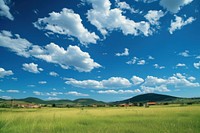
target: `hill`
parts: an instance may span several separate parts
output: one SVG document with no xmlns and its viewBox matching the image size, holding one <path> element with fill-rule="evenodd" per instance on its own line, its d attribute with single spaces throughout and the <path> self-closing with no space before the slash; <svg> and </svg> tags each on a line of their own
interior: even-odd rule
<svg viewBox="0 0 200 133">
<path fill-rule="evenodd" d="M 139 102 L 153 102 L 151 101 L 156 102 L 172 101 L 180 98 L 178 97 L 172 96 L 160 94 L 150 93 L 146 93 L 148 94 L 143 94 L 135 96 L 129 99 L 124 100 L 115 102 L 113 103 L 127 103 L 132 102 L 130 103 Z"/>
<path fill-rule="evenodd" d="M 105 104 L 105 102 L 99 101 L 93 99 L 87 98 L 80 98 L 82 99 L 77 99 L 73 101 L 74 103 L 84 105 L 89 105 L 96 104 L 100 105 L 101 104 Z"/>
<path fill-rule="evenodd" d="M 29 103 L 43 104 L 44 104 L 47 102 L 38 98 L 32 97 L 26 97 L 28 98 L 20 99 L 15 99 L 15 101 L 23 101 Z"/>
</svg>

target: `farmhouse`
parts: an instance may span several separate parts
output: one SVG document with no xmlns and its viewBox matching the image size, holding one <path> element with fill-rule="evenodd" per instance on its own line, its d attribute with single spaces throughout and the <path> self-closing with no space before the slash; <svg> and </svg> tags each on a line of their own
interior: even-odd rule
<svg viewBox="0 0 200 133">
<path fill-rule="evenodd" d="M 25 108 L 41 108 L 41 106 L 40 105 L 32 104 L 18 104 L 18 107 Z"/>
<path fill-rule="evenodd" d="M 147 102 L 147 105 L 156 105 L 158 103 L 154 102 Z"/>
</svg>

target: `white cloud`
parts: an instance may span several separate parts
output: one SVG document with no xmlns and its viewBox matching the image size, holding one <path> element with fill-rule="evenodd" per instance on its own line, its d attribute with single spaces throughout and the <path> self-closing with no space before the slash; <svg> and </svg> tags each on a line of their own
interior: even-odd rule
<svg viewBox="0 0 200 133">
<path fill-rule="evenodd" d="M 186 20 L 184 22 L 183 18 L 182 18 L 178 16 L 174 15 L 175 16 L 175 20 L 170 22 L 172 23 L 171 24 L 169 30 L 170 34 L 173 34 L 173 32 L 179 29 L 179 31 L 182 27 L 191 23 L 196 20 L 194 19 L 196 18 L 190 17 Z"/>
<path fill-rule="evenodd" d="M 126 88 L 131 86 L 131 84 L 128 79 L 120 77 L 112 77 L 107 80 L 103 80 L 101 81 L 104 87 L 107 88 Z"/>
<path fill-rule="evenodd" d="M 159 0 L 134 0 L 137 2 L 150 3 L 157 1 Z"/>
<path fill-rule="evenodd" d="M 2 16 L 6 17 L 11 20 L 14 20 L 14 18 L 12 14 L 10 13 L 10 9 L 7 4 L 6 2 L 9 2 L 5 0 L 0 0 L 0 16 Z"/>
<path fill-rule="evenodd" d="M 26 85 L 29 87 L 34 87 L 36 86 L 32 84 L 30 85 Z"/>
<path fill-rule="evenodd" d="M 192 76 L 188 77 L 188 81 L 189 80 L 192 82 L 196 80 L 196 78 Z"/>
<path fill-rule="evenodd" d="M 152 76 L 147 76 L 143 85 L 148 86 L 159 86 L 163 84 L 166 84 L 167 80 L 166 82 L 166 79 L 164 79 Z"/>
<path fill-rule="evenodd" d="M 122 10 L 128 10 L 132 13 L 137 13 L 140 11 L 133 9 L 135 8 L 132 8 L 129 4 L 125 2 L 121 2 L 118 0 L 116 0 L 116 6 Z"/>
<path fill-rule="evenodd" d="M 175 66 L 178 67 L 185 67 L 187 65 L 183 63 L 179 63 Z"/>
<path fill-rule="evenodd" d="M 0 98 L 4 99 L 8 99 L 6 100 L 11 99 L 13 98 L 9 96 L 8 96 L 0 96 Z"/>
<path fill-rule="evenodd" d="M 29 57 L 30 56 L 28 52 L 27 52 L 30 47 L 32 44 L 28 41 L 25 39 L 21 38 L 18 34 L 14 34 L 14 35 L 9 31 L 4 31 L 4 30 L 0 32 L 0 46 L 8 48 L 9 50 L 16 53 L 17 55 L 25 57 Z"/>
<path fill-rule="evenodd" d="M 195 57 L 197 58 L 195 59 L 200 59 L 200 55 Z"/>
<path fill-rule="evenodd" d="M 181 8 L 186 5 L 190 4 L 193 0 L 160 0 L 160 5 L 164 8 L 173 13 L 178 13 Z"/>
<path fill-rule="evenodd" d="M 155 92 L 155 91 L 160 92 L 166 92 L 171 91 L 167 88 L 170 87 L 180 88 L 185 87 L 199 87 L 200 85 L 198 82 L 192 82 L 197 78 L 190 76 L 191 77 L 186 77 L 186 76 L 179 73 L 177 73 L 172 76 L 167 78 L 160 78 L 152 76 L 147 76 L 147 78 L 146 78 L 144 83 L 140 86 L 142 91 L 146 93 Z"/>
<path fill-rule="evenodd" d="M 19 93 L 21 91 L 17 90 L 7 90 L 8 93 Z"/>
<path fill-rule="evenodd" d="M 144 79 L 141 78 L 136 76 L 133 76 L 131 79 L 131 80 L 133 83 L 133 85 L 138 85 L 144 82 Z"/>
<path fill-rule="evenodd" d="M 10 76 L 14 74 L 11 70 L 5 70 L 4 68 L 0 68 L 0 78 L 4 78 L 6 76 Z"/>
<path fill-rule="evenodd" d="M 164 66 L 160 66 L 157 64 L 152 65 L 157 69 L 164 69 L 166 67 Z"/>
<path fill-rule="evenodd" d="M 44 95 L 44 93 L 42 92 L 37 91 L 33 91 L 33 95 L 34 94 L 38 96 Z"/>
<path fill-rule="evenodd" d="M 199 83 L 194 83 L 188 80 L 187 81 L 187 77 L 179 73 L 174 74 L 173 76 L 166 78 L 165 79 L 152 76 L 147 76 L 147 78 L 146 78 L 144 83 L 143 86 L 151 86 L 149 87 L 156 86 L 168 86 L 166 85 L 177 87 L 175 88 L 182 87 L 199 87 L 200 85 Z"/>
<path fill-rule="evenodd" d="M 198 62 L 193 64 L 196 69 L 199 69 L 200 67 L 200 61 Z"/>
<path fill-rule="evenodd" d="M 4 92 L 1 88 L 0 91 L 0 92 Z"/>
<path fill-rule="evenodd" d="M 168 86 L 162 85 L 153 87 L 145 86 L 141 86 L 141 88 L 143 91 L 143 92 L 147 93 L 151 93 L 156 91 L 159 92 L 169 92 L 170 90 L 166 87 Z"/>
<path fill-rule="evenodd" d="M 145 65 L 145 62 L 147 61 L 143 60 L 139 60 L 137 64 L 138 65 Z"/>
<path fill-rule="evenodd" d="M 46 95 L 49 96 L 53 96 L 62 95 L 64 93 L 60 92 L 47 92 Z"/>
<path fill-rule="evenodd" d="M 185 52 L 180 52 L 178 55 L 185 57 L 189 57 L 190 55 L 189 56 L 189 51 L 187 50 L 183 51 Z"/>
<path fill-rule="evenodd" d="M 125 48 L 123 53 L 116 53 L 116 56 L 128 56 L 129 54 L 129 49 L 127 48 Z"/>
<path fill-rule="evenodd" d="M 74 91 L 70 91 L 64 94 L 68 95 L 79 96 L 90 96 L 87 94 L 85 94 Z"/>
<path fill-rule="evenodd" d="M 81 49 L 77 46 L 71 46 L 70 44 L 66 51 L 64 48 L 63 48 L 53 43 L 50 43 L 43 48 L 38 46 L 33 48 L 30 52 L 31 52 L 33 56 L 37 58 L 42 59 L 48 62 L 53 63 L 59 64 L 62 68 L 66 69 L 70 69 L 70 65 L 71 66 L 80 72 L 90 72 L 92 69 L 97 68 L 102 66 L 95 62 L 94 61 L 94 60 L 90 58 L 90 55 L 86 52 L 81 51 Z"/>
<path fill-rule="evenodd" d="M 131 59 L 131 60 L 126 62 L 126 64 L 130 64 L 128 65 L 135 64 L 137 62 L 138 58 L 137 57 L 133 57 L 133 59 Z"/>
<path fill-rule="evenodd" d="M 60 98 L 56 97 L 48 97 L 47 100 L 60 100 Z"/>
<path fill-rule="evenodd" d="M 51 76 L 58 77 L 60 75 L 58 73 L 51 71 L 53 72 L 49 72 L 50 77 Z"/>
<path fill-rule="evenodd" d="M 148 56 L 149 61 L 150 60 L 154 60 L 155 58 L 151 56 Z"/>
<path fill-rule="evenodd" d="M 149 10 L 148 12 L 144 17 L 153 25 L 159 25 L 160 21 L 159 23 L 159 19 L 165 15 L 163 11 L 162 10 L 156 11 L 158 10 Z"/>
<path fill-rule="evenodd" d="M 82 21 L 79 14 L 74 13 L 74 11 L 70 9 L 64 8 L 63 8 L 61 12 L 55 12 L 49 13 L 49 17 L 39 18 L 37 22 L 34 23 L 34 26 L 40 30 L 45 30 L 50 31 L 54 33 L 71 36 L 74 37 L 78 38 L 79 40 L 82 44 L 95 43 L 100 38 L 94 33 L 95 32 L 91 33 L 83 26 Z"/>
<path fill-rule="evenodd" d="M 69 80 L 64 83 L 69 84 L 76 87 L 83 88 L 96 88 L 96 89 L 100 88 L 104 88 L 101 82 L 100 81 L 92 80 L 85 80 L 79 81 L 75 79 L 67 79 Z"/>
<path fill-rule="evenodd" d="M 28 63 L 24 63 L 22 66 L 24 67 L 22 69 L 29 72 L 34 73 L 41 73 L 39 72 L 43 71 L 43 69 L 38 67 L 38 64 L 33 63 L 29 63 L 28 65 Z"/>
<path fill-rule="evenodd" d="M 92 88 L 96 89 L 111 88 L 127 88 L 131 86 L 132 85 L 128 79 L 120 77 L 112 77 L 106 80 L 99 81 L 95 80 L 85 80 L 79 81 L 75 79 L 66 79 L 69 80 L 64 83 L 77 87 L 82 88 Z"/>
<path fill-rule="evenodd" d="M 42 84 L 47 84 L 47 81 L 40 81 L 37 83 Z"/>
<path fill-rule="evenodd" d="M 111 9 L 111 4 L 109 0 L 86 0 L 87 2 L 92 4 L 93 9 L 88 10 L 87 15 L 87 17 L 91 24 L 97 27 L 97 28 L 101 33 L 103 36 L 107 35 L 109 31 L 117 30 L 121 30 L 124 35 L 132 35 L 137 36 L 142 34 L 146 36 L 147 36 L 151 35 L 150 26 L 150 24 L 149 23 L 144 21 L 136 22 L 127 18 L 125 17 L 127 16 L 122 15 L 122 10 L 118 8 L 115 8 Z"/>
<path fill-rule="evenodd" d="M 45 61 L 50 63 L 59 64 L 62 68 L 67 69 L 74 69 L 79 71 L 80 72 L 90 72 L 92 69 L 101 67 L 102 66 L 95 62 L 94 61 L 87 52 L 83 52 L 78 46 L 73 46 L 69 45 L 66 51 L 63 47 L 58 46 L 57 44 L 51 43 L 43 47 L 37 45 L 33 45 L 28 41 L 26 39 L 20 38 L 20 36 L 16 34 L 12 36 L 12 33 L 8 31 L 1 31 L 0 36 L 0 46 L 8 48 L 12 51 L 14 52 L 18 55 L 25 57 L 36 57 L 34 58 L 45 60 Z"/>
<path fill-rule="evenodd" d="M 138 89 L 134 90 L 101 90 L 96 93 L 103 94 L 133 94 L 142 92 Z"/>
</svg>

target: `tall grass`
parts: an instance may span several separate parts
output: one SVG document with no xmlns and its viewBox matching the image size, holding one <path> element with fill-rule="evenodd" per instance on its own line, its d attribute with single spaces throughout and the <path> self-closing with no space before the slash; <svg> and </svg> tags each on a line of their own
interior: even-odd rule
<svg viewBox="0 0 200 133">
<path fill-rule="evenodd" d="M 155 106 L 148 108 L 139 107 L 119 108 L 84 108 L 83 110 L 78 108 L 53 108 L 31 109 L 0 109 L 0 133 L 200 133 L 200 106 L 169 107 L 167 106 Z"/>
</svg>

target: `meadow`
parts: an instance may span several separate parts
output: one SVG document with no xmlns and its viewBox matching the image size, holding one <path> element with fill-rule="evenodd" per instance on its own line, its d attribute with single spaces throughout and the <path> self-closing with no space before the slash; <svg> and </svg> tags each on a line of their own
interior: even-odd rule
<svg viewBox="0 0 200 133">
<path fill-rule="evenodd" d="M 167 106 L 152 106 L 148 108 L 140 107 L 129 107 L 127 108 L 123 107 L 101 108 L 52 108 L 30 109 L 10 109 L 0 108 L 0 133 L 200 133 L 200 106 L 198 105 L 183 106 L 177 105 L 169 105 Z"/>
</svg>

